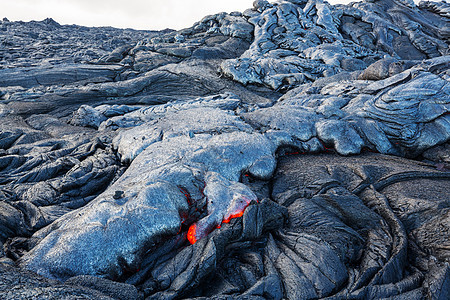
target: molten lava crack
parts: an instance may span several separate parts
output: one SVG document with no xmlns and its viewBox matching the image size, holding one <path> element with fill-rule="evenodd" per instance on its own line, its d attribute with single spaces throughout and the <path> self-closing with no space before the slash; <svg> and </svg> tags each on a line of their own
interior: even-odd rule
<svg viewBox="0 0 450 300">
<path fill-rule="evenodd" d="M 241 217 L 246 209 L 252 201 L 257 201 L 256 195 L 244 184 L 237 182 L 231 182 L 219 174 L 214 172 L 211 172 L 206 175 L 206 186 L 204 192 L 207 199 L 207 209 L 208 215 L 197 222 L 191 225 L 188 231 L 187 237 L 190 243 L 193 244 L 200 239 L 206 236 L 216 228 L 220 228 L 222 223 L 229 223 L 232 219 Z"/>
</svg>

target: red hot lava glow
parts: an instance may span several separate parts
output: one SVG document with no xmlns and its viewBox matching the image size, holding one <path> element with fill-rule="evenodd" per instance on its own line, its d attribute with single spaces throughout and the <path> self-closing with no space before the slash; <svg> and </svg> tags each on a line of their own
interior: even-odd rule
<svg viewBox="0 0 450 300">
<path fill-rule="evenodd" d="M 222 223 L 228 223 L 232 220 L 231 219 L 242 217 L 244 213 L 245 207 L 244 210 L 241 211 L 237 213 L 233 214 L 228 218 L 223 220 Z"/>
<path fill-rule="evenodd" d="M 195 223 L 191 225 L 188 231 L 187 236 L 188 241 L 192 244 L 195 244 L 197 241 L 197 223 L 196 225 Z M 224 223 L 229 223 L 232 219 L 237 218 L 239 218 L 243 216 L 244 212 L 248 205 L 241 210 L 231 215 L 227 218 L 222 221 L 222 225 Z M 221 225 L 219 225 L 215 228 L 221 228 Z"/>
<path fill-rule="evenodd" d="M 187 235 L 187 237 L 188 241 L 192 244 L 194 244 L 198 241 L 197 240 L 196 234 L 197 226 L 196 224 L 192 224 L 189 228 Z"/>
</svg>

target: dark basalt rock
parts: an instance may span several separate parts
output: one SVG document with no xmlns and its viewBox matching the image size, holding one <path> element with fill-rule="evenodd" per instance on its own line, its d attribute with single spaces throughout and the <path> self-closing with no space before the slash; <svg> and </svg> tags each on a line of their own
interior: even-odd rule
<svg viewBox="0 0 450 300">
<path fill-rule="evenodd" d="M 222 13 L 205 17 L 189 29 L 156 32 L 60 25 L 52 19 L 36 22 L 0 21 L 0 299 L 44 298 L 49 299 L 222 299 L 226 298 L 259 299 L 423 299 L 448 299 L 450 275 L 449 212 L 450 164 L 450 98 L 449 7 L 448 3 L 379 0 L 332 6 L 323 0 L 277 1 L 254 1 L 254 7 L 242 13 Z"/>
</svg>

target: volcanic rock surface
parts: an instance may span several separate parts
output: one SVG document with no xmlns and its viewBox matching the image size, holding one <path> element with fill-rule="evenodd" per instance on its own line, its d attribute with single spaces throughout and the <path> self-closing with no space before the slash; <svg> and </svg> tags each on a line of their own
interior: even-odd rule
<svg viewBox="0 0 450 300">
<path fill-rule="evenodd" d="M 156 32 L 61 25 L 49 18 L 41 22 L 0 22 L 0 299 L 169 299 L 193 298 L 292 299 L 450 299 L 450 290 L 450 20 L 450 5 L 445 2 L 423 2 L 379 0 L 332 6 L 323 0 L 282 0 L 271 3 L 257 0 L 251 10 L 208 16 L 188 29 Z"/>
</svg>

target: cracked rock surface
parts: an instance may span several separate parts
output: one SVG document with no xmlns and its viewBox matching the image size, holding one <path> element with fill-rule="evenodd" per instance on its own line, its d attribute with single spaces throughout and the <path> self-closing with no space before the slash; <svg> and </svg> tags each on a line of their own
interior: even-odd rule
<svg viewBox="0 0 450 300">
<path fill-rule="evenodd" d="M 449 5 L 445 2 L 423 2 L 380 0 L 333 6 L 322 0 L 282 0 L 274 2 L 259 0 L 247 11 L 209 15 L 189 28 L 177 31 L 142 31 L 60 25 L 52 19 L 36 22 L 0 21 L 0 299 L 223 299 L 227 298 L 260 299 L 448 299 L 450 295 L 450 204 L 448 194 L 450 186 L 450 98 Z"/>
</svg>

